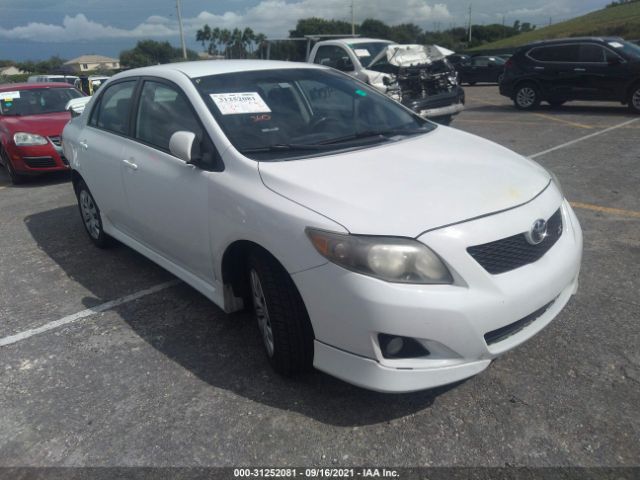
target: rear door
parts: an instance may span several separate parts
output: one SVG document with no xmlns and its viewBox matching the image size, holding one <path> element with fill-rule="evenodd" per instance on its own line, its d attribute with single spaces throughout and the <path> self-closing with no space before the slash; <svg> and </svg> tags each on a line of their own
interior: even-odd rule
<svg viewBox="0 0 640 480">
<path fill-rule="evenodd" d="M 127 211 L 127 207 L 122 183 L 121 166 L 123 151 L 123 144 L 128 134 L 131 108 L 138 79 L 133 78 L 113 83 L 105 90 L 92 110 L 87 125 L 83 128 L 78 137 L 77 154 L 82 174 L 102 213 L 108 221 L 118 228 L 123 227 L 123 218 Z"/>
<path fill-rule="evenodd" d="M 127 229 L 136 240 L 207 283 L 213 283 L 213 263 L 211 259 L 209 232 L 208 191 L 208 177 L 211 173 L 186 163 L 169 153 L 169 140 L 175 131 L 190 131 L 196 134 L 196 143 L 200 145 L 207 142 L 208 138 L 186 95 L 174 84 L 158 79 L 143 79 L 138 100 L 132 119 L 132 138 L 125 141 L 119 165 L 121 169 L 128 207 L 125 219 Z"/>
<path fill-rule="evenodd" d="M 584 76 L 585 70 L 579 63 L 579 44 L 570 44 L 551 45 L 532 49 L 527 55 L 538 63 L 533 67 L 543 80 L 543 85 L 548 97 L 558 99 L 565 99 L 580 98 L 581 93 L 586 87 L 586 81 Z"/>
</svg>

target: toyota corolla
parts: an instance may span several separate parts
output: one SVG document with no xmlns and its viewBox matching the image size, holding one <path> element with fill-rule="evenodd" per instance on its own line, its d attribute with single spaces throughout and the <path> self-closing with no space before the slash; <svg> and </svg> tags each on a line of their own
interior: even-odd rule
<svg viewBox="0 0 640 480">
<path fill-rule="evenodd" d="M 370 87 L 330 68 L 305 64 L 253 61 L 217 61 L 165 65 L 127 71 L 113 77 L 63 131 L 64 151 L 71 164 L 80 213 L 90 239 L 100 248 L 117 240 L 142 253 L 194 287 L 227 312 L 253 308 L 268 359 L 276 371 L 289 376 L 313 367 L 362 387 L 385 392 L 415 391 L 458 381 L 483 371 L 495 358 L 537 334 L 557 316 L 577 290 L 582 251 L 581 228 L 555 177 L 536 163 L 482 138 L 429 122 Z"/>
</svg>

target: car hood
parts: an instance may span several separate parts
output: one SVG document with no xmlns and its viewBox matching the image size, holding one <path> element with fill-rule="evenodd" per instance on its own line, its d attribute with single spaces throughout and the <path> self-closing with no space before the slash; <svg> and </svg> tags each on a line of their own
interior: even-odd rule
<svg viewBox="0 0 640 480">
<path fill-rule="evenodd" d="M 2 117 L 1 121 L 12 133 L 21 132 L 33 133 L 45 136 L 56 136 L 60 135 L 65 125 L 71 118 L 70 112 L 63 112 L 37 115 L 21 116 L 6 116 Z"/>
<path fill-rule="evenodd" d="M 266 187 L 287 198 L 335 221 L 354 234 L 382 235 L 417 237 L 425 231 L 516 207 L 531 200 L 549 185 L 550 175 L 536 163 L 490 141 L 447 127 L 439 127 L 428 134 L 357 151 L 313 158 L 275 162 L 263 162 L 259 164 L 260 174 Z"/>
<path fill-rule="evenodd" d="M 430 64 L 434 61 L 446 58 L 436 46 L 415 45 L 407 44 L 408 45 L 391 44 L 377 54 L 368 65 L 367 68 L 373 67 L 380 63 L 387 63 L 399 67 L 408 67 L 420 65 Z"/>
</svg>

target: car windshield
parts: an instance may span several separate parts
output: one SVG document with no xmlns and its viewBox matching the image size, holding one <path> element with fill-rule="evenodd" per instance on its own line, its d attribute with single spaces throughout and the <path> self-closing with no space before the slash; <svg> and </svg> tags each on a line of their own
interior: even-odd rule
<svg viewBox="0 0 640 480">
<path fill-rule="evenodd" d="M 640 59 L 640 46 L 634 44 L 630 42 L 624 41 L 612 41 L 608 42 L 609 46 L 614 48 L 618 52 L 622 52 L 629 57 L 636 59 Z"/>
<path fill-rule="evenodd" d="M 363 66 L 367 66 L 382 50 L 392 44 L 387 42 L 368 42 L 366 43 L 361 43 L 349 44 L 349 46 L 353 51 L 358 58 Z"/>
<path fill-rule="evenodd" d="M 300 68 L 241 72 L 203 77 L 193 80 L 210 110 L 235 148 L 246 156 L 258 160 L 278 160 L 320 155 L 337 150 L 362 148 L 377 143 L 388 142 L 431 131 L 435 125 L 422 119 L 387 97 L 364 84 L 333 70 Z"/>
<path fill-rule="evenodd" d="M 10 116 L 23 116 L 63 112 L 68 101 L 83 95 L 74 88 L 58 88 L 44 87 L 40 88 L 5 91 L 0 92 L 0 114 Z"/>
</svg>

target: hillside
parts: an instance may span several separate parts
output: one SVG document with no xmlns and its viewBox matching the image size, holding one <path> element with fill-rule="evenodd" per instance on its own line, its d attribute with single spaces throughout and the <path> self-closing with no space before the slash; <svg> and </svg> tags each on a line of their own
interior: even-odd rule
<svg viewBox="0 0 640 480">
<path fill-rule="evenodd" d="M 495 42 L 485 44 L 471 50 L 486 50 L 501 49 L 520 46 L 533 41 L 555 38 L 583 36 L 618 36 L 628 39 L 640 39 L 640 1 L 615 7 L 602 9 L 573 19 Z"/>
</svg>

